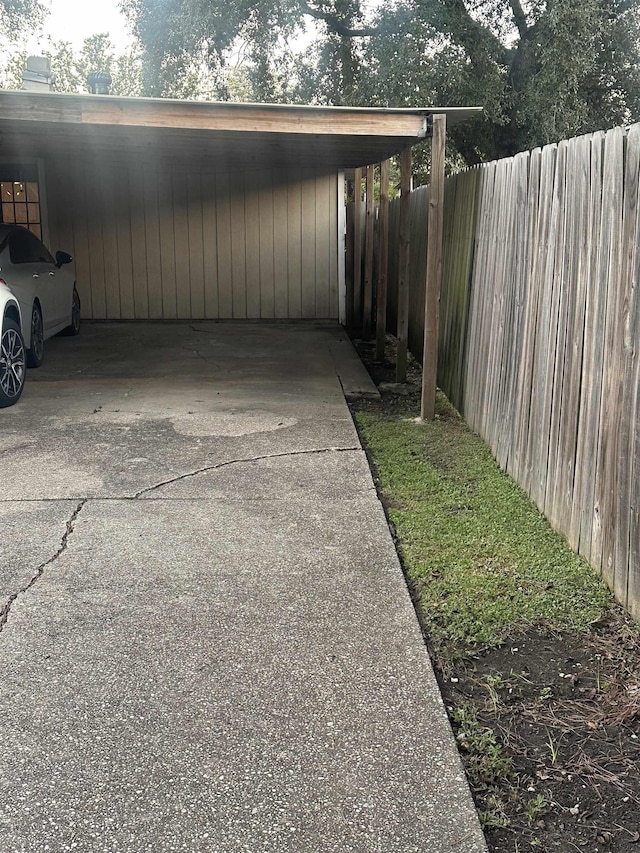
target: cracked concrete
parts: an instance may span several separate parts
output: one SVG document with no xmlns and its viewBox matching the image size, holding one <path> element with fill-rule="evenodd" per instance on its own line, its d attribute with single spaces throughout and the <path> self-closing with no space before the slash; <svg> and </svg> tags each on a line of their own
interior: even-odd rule
<svg viewBox="0 0 640 853">
<path fill-rule="evenodd" d="M 48 559 L 37 566 L 35 572 L 26 584 L 10 594 L 3 605 L 0 608 L 0 632 L 2 631 L 10 615 L 12 607 L 19 597 L 29 591 L 42 575 L 46 569 L 54 564 L 59 557 L 63 554 L 67 547 L 69 538 L 73 531 L 75 522 L 79 514 L 86 503 L 85 499 L 78 503 L 71 516 L 66 522 L 66 528 L 61 540 L 60 545 L 54 554 Z"/>
<path fill-rule="evenodd" d="M 334 447 L 302 450 L 289 452 L 266 454 L 257 456 L 234 459 L 203 467 L 194 471 L 188 472 L 146 488 L 135 494 L 133 498 L 138 499 L 144 495 L 193 477 L 219 470 L 231 466 L 277 459 L 290 458 L 298 456 L 315 455 L 329 453 L 341 453 L 361 450 L 354 446 L 352 447 Z"/>
<path fill-rule="evenodd" d="M 45 367 L 30 373 L 21 404 L 2 413 L 3 491 L 0 503 L 0 599 L 9 602 L 0 631 L 0 803 L 0 849 L 20 853 L 47 851 L 255 853 L 424 853 L 479 853 L 486 850 L 433 675 L 370 474 L 341 391 L 375 393 L 342 331 L 338 327 L 195 325 L 86 326 L 79 338 L 48 340 Z"/>
</svg>

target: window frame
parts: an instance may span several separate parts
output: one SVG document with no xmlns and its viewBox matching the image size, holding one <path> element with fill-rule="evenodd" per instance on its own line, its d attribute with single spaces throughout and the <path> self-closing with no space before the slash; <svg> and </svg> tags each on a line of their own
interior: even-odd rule
<svg viewBox="0 0 640 853">
<path fill-rule="evenodd" d="M 22 180 L 19 175 L 20 169 L 24 169 L 26 173 L 36 174 L 37 178 L 39 198 L 41 235 L 38 239 L 46 246 L 50 246 L 50 239 L 48 209 L 46 186 L 45 163 L 42 158 L 32 158 L 4 157 L 0 156 L 0 171 L 8 173 L 14 171 L 18 177 L 10 180 Z M 24 223 L 6 223 L 22 225 Z"/>
</svg>

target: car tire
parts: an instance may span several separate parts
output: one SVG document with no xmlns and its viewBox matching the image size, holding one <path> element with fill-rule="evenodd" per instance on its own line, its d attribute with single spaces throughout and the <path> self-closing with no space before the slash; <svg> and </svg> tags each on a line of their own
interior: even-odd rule
<svg viewBox="0 0 640 853">
<path fill-rule="evenodd" d="M 75 336 L 79 334 L 81 321 L 80 316 L 81 302 L 76 288 L 74 284 L 72 299 L 72 323 L 64 329 L 62 333 L 64 335 L 71 336 Z"/>
<path fill-rule="evenodd" d="M 26 374 L 26 355 L 23 337 L 18 323 L 8 318 L 3 323 L 0 341 L 0 408 L 5 408 L 17 403 L 23 391 Z"/>
<path fill-rule="evenodd" d="M 32 310 L 31 323 L 31 346 L 27 351 L 27 366 L 31 368 L 37 368 L 42 364 L 44 356 L 44 329 L 42 313 L 41 309 L 38 303 L 34 303 Z"/>
</svg>

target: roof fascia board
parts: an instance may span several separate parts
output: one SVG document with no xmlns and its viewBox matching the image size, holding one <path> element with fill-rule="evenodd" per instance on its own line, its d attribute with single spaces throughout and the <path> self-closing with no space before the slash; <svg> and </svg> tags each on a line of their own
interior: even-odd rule
<svg viewBox="0 0 640 853">
<path fill-rule="evenodd" d="M 81 95 L 61 93 L 37 93 L 18 91 L 0 91 L 0 119 L 12 119 L 18 121 L 43 121 L 72 124 L 175 128 L 185 129 L 329 136 L 383 136 L 419 140 L 427 135 L 427 116 L 444 111 L 453 119 L 467 118 L 481 110 L 477 108 L 448 108 L 398 109 L 326 107 L 292 105 L 216 103 L 197 101 Z"/>
</svg>

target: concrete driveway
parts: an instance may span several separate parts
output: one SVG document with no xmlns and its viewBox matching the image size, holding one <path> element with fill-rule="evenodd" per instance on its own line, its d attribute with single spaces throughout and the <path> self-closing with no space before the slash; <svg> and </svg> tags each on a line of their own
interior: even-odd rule
<svg viewBox="0 0 640 853">
<path fill-rule="evenodd" d="M 48 341 L 45 366 L 30 372 L 21 404 L 0 414 L 0 607 L 4 607 L 0 635 L 0 850 L 10 853 L 50 851 L 260 853 L 459 853 L 486 849 L 380 504 L 341 389 L 373 389 L 339 327 L 202 324 L 85 326 L 79 338 Z"/>
</svg>

